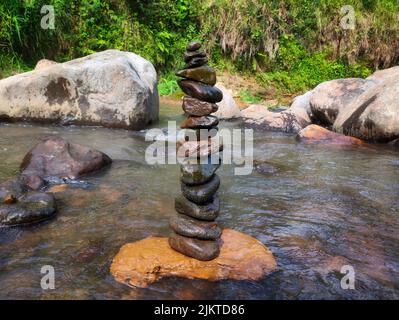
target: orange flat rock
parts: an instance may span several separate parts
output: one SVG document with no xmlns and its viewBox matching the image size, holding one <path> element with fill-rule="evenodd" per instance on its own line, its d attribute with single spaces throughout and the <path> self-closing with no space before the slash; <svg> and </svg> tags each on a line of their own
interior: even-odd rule
<svg viewBox="0 0 399 320">
<path fill-rule="evenodd" d="M 210 261 L 201 261 L 187 257 L 175 251 L 169 247 L 168 238 L 156 237 L 150 237 L 133 243 L 125 244 L 114 258 L 111 267 L 111 273 L 117 281 L 133 287 L 145 287 L 161 278 L 173 276 L 191 279 L 203 279 L 213 281 L 225 279 L 242 280 L 258 280 L 276 269 L 276 261 L 270 250 L 255 238 L 231 229 L 224 229 L 221 238 L 223 243 L 219 257 Z"/>
<path fill-rule="evenodd" d="M 320 126 L 313 124 L 309 125 L 298 133 L 298 138 L 302 141 L 306 143 L 323 143 L 327 144 L 350 145 L 362 145 L 365 143 L 359 139 L 354 137 L 348 136 L 334 132 Z"/>
</svg>

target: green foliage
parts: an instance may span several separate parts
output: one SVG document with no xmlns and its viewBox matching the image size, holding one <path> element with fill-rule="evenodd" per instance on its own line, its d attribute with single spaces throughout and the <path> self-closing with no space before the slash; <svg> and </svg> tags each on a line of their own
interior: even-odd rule
<svg viewBox="0 0 399 320">
<path fill-rule="evenodd" d="M 246 0 L 111 0 L 0 0 L 0 77 L 32 68 L 39 59 L 44 58 L 65 61 L 110 48 L 134 52 L 153 62 L 160 75 L 159 89 L 161 94 L 175 93 L 178 89 L 175 77 L 169 74 L 183 66 L 182 56 L 187 42 L 194 39 L 202 41 L 210 59 L 210 64 L 219 70 L 228 70 L 254 76 L 265 86 L 276 88 L 278 94 L 292 93 L 308 89 L 323 81 L 341 77 L 364 77 L 377 68 L 385 68 L 399 63 L 399 2 L 395 0 Z M 345 30 L 340 27 L 341 14 L 339 9 L 348 4 L 354 7 L 356 15 L 356 30 Z M 55 8 L 55 29 L 44 30 L 39 26 L 43 15 L 40 12 L 41 6 L 50 4 Z M 250 103 L 255 103 L 260 98 L 243 91 L 242 98 Z"/>
<path fill-rule="evenodd" d="M 274 86 L 280 94 L 294 93 L 307 90 L 322 82 L 333 79 L 351 77 L 367 77 L 372 72 L 368 67 L 362 64 L 349 64 L 342 60 L 330 60 L 325 52 L 309 54 L 301 44 L 291 37 L 283 36 L 280 49 L 276 58 L 274 67 L 272 72 L 268 72 L 258 73 L 257 78 L 260 82 L 266 86 Z"/>
<path fill-rule="evenodd" d="M 240 99 L 244 102 L 250 104 L 256 104 L 261 102 L 262 100 L 262 98 L 256 95 L 253 95 L 249 90 L 245 89 L 244 89 L 242 90 L 241 90 L 239 94 L 240 94 Z"/>
<path fill-rule="evenodd" d="M 175 75 L 171 74 L 170 75 L 166 75 L 161 77 L 158 84 L 158 91 L 161 96 L 165 96 L 173 94 L 181 90 L 177 83 L 177 78 Z"/>
</svg>

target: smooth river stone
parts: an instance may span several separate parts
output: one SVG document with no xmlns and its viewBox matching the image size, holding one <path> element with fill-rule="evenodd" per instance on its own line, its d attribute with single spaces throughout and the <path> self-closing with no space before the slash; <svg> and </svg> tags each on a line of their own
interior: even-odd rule
<svg viewBox="0 0 399 320">
<path fill-rule="evenodd" d="M 182 109 L 188 114 L 192 116 L 206 116 L 217 111 L 218 110 L 218 106 L 216 104 L 203 101 L 187 96 L 186 95 L 183 99 Z"/>
<path fill-rule="evenodd" d="M 220 202 L 219 198 L 217 194 L 215 194 L 212 199 L 212 202 L 204 205 L 199 205 L 192 202 L 187 199 L 183 196 L 178 196 L 180 197 L 175 198 L 175 207 L 176 211 L 182 214 L 198 219 L 206 221 L 213 221 L 218 217 L 220 209 Z"/>
<path fill-rule="evenodd" d="M 203 240 L 213 240 L 218 239 L 221 235 L 222 231 L 216 222 L 211 222 L 198 220 L 182 214 L 178 214 L 170 219 L 170 227 L 178 234 L 183 236 L 195 238 Z"/>
<path fill-rule="evenodd" d="M 208 63 L 208 59 L 207 58 L 203 58 L 197 57 L 196 58 L 192 58 L 184 67 L 184 69 L 198 67 L 204 65 L 206 65 Z"/>
<path fill-rule="evenodd" d="M 54 195 L 50 193 L 38 192 L 32 192 L 24 195 L 18 199 L 18 201 L 12 204 L 8 204 L 0 205 L 0 225 L 11 226 L 35 223 L 51 218 L 56 212 L 56 207 Z"/>
<path fill-rule="evenodd" d="M 212 86 L 215 85 L 216 81 L 216 74 L 215 70 L 211 67 L 207 65 L 205 65 L 200 67 L 185 69 L 181 70 L 176 73 L 177 76 L 182 77 L 187 79 L 201 82 Z"/>
<path fill-rule="evenodd" d="M 181 187 L 182 193 L 187 199 L 197 204 L 205 204 L 209 202 L 213 199 L 213 195 L 215 194 L 218 189 L 220 185 L 220 181 L 219 177 L 215 174 L 213 178 L 208 182 L 204 184 L 200 185 L 193 186 L 189 186 L 181 182 Z"/>
<path fill-rule="evenodd" d="M 197 41 L 193 41 L 189 43 L 186 48 L 187 51 L 194 51 L 198 50 L 201 46 L 201 43 Z"/>
<path fill-rule="evenodd" d="M 198 164 L 196 160 L 194 164 L 193 161 L 185 161 L 185 163 L 181 164 L 181 175 L 180 180 L 187 185 L 198 185 L 203 184 L 211 180 L 216 171 L 220 166 L 221 161 L 219 157 L 219 163 L 213 165 L 209 156 L 208 159 L 208 163 Z"/>
<path fill-rule="evenodd" d="M 169 239 L 169 244 L 171 248 L 187 256 L 203 261 L 207 261 L 215 259 L 220 253 L 221 241 L 219 240 L 201 240 L 193 238 L 184 237 L 174 233 Z"/>
<path fill-rule="evenodd" d="M 177 150 L 177 158 L 200 158 L 207 157 L 216 153 L 223 150 L 223 144 L 219 142 L 215 139 L 209 138 L 211 139 L 205 140 L 192 141 L 178 142 L 176 146 Z"/>
<path fill-rule="evenodd" d="M 205 101 L 209 102 L 214 103 L 220 102 L 223 98 L 223 94 L 218 88 L 200 83 L 195 81 L 187 80 L 179 80 L 178 83 L 183 92 L 192 97 Z"/>
<path fill-rule="evenodd" d="M 210 116 L 203 116 L 197 117 L 191 116 L 186 119 L 181 125 L 182 130 L 183 129 L 208 129 L 216 126 L 220 123 L 217 117 L 209 115 Z"/>
<path fill-rule="evenodd" d="M 194 58 L 205 58 L 206 56 L 205 52 L 199 51 L 188 51 L 184 53 L 184 61 L 187 63 L 193 59 Z"/>
</svg>

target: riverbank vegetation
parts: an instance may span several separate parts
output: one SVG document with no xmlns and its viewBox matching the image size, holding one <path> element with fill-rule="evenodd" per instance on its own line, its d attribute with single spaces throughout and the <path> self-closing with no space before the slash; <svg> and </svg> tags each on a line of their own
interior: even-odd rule
<svg viewBox="0 0 399 320">
<path fill-rule="evenodd" d="M 187 42 L 194 39 L 203 41 L 210 56 L 210 63 L 220 72 L 253 79 L 256 89 L 250 87 L 237 90 L 242 99 L 258 102 L 267 97 L 277 98 L 302 92 L 326 80 L 343 77 L 365 77 L 378 68 L 386 68 L 399 63 L 399 4 L 398 0 L 241 0 L 234 1 L 222 0 L 115 0 L 111 1 L 93 0 L 2 0 L 0 4 L 0 77 L 4 77 L 33 68 L 38 59 L 45 58 L 61 62 L 111 48 L 135 52 L 149 60 L 154 64 L 160 76 L 159 92 L 163 95 L 173 94 L 178 90 L 173 72 L 182 66 L 182 54 Z M 40 12 L 41 6 L 53 4 L 55 12 L 55 29 L 42 29 L 40 21 L 44 15 Z M 354 9 L 353 16 L 351 10 L 344 5 L 350 5 Z M 353 30 L 342 26 L 353 25 Z"/>
</svg>

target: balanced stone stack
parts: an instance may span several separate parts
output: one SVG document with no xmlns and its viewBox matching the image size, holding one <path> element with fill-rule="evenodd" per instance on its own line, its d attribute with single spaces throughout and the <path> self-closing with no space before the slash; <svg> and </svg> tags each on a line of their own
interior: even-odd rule
<svg viewBox="0 0 399 320">
<path fill-rule="evenodd" d="M 211 143 L 212 138 L 217 132 L 218 118 L 209 114 L 218 110 L 216 103 L 221 101 L 223 97 L 222 92 L 214 86 L 216 82 L 216 74 L 214 69 L 207 65 L 207 59 L 205 53 L 200 50 L 202 44 L 198 42 L 190 42 L 187 47 L 184 57 L 186 64 L 183 70 L 177 72 L 176 74 L 183 79 L 177 82 L 186 95 L 183 99 L 183 109 L 188 116 L 186 120 L 181 124 L 181 129 L 192 129 L 195 135 L 194 141 L 182 141 L 177 155 L 185 158 L 181 166 L 181 183 L 182 195 L 175 199 L 175 208 L 178 214 L 170 220 L 170 225 L 174 232 L 169 239 L 169 245 L 175 250 L 187 256 L 203 261 L 212 260 L 220 254 L 220 238 L 222 231 L 215 221 L 219 213 L 220 207 L 217 193 L 220 183 L 220 179 L 215 173 L 220 165 L 219 151 L 223 148 L 218 144 Z M 183 150 L 182 154 L 178 153 Z"/>
</svg>

